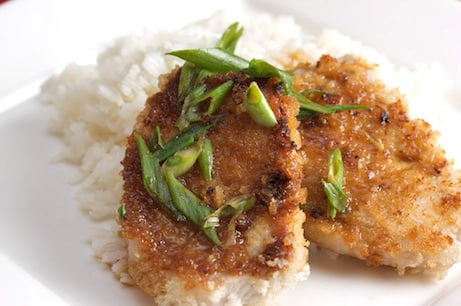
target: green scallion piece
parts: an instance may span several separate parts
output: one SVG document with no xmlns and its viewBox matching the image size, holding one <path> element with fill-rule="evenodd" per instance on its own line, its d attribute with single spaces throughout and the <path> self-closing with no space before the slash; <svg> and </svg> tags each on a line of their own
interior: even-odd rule
<svg viewBox="0 0 461 306">
<path fill-rule="evenodd" d="M 197 67 L 222 74 L 232 71 L 241 71 L 248 68 L 250 62 L 226 50 L 218 48 L 208 48 L 206 49 L 198 49 L 180 50 L 167 53 L 169 55 L 173 55 L 193 64 Z"/>
<path fill-rule="evenodd" d="M 222 246 L 215 228 L 205 228 L 204 225 L 205 220 L 211 213 L 210 209 L 206 206 L 189 190 L 177 180 L 171 171 L 165 171 L 166 180 L 172 200 L 175 206 L 195 227 L 203 232 L 211 242 L 218 246 Z"/>
<path fill-rule="evenodd" d="M 153 130 L 147 142 L 147 145 L 150 151 L 152 152 L 157 150 L 161 148 L 163 148 L 163 139 L 162 141 L 161 131 L 159 126 L 156 126 Z"/>
<path fill-rule="evenodd" d="M 201 147 L 198 143 L 194 143 L 194 144 L 190 146 L 185 149 L 178 151 L 166 161 L 163 167 L 165 171 L 169 171 L 176 177 L 181 175 L 187 172 L 195 163 L 197 159 L 201 153 Z"/>
<path fill-rule="evenodd" d="M 204 139 L 202 149 L 198 158 L 199 163 L 202 175 L 205 181 L 210 181 L 212 176 L 213 156 L 213 149 L 211 141 L 208 139 Z"/>
<path fill-rule="evenodd" d="M 206 113 L 207 115 L 211 115 L 215 113 L 219 107 L 230 90 L 233 84 L 233 80 L 229 80 L 214 89 L 210 90 L 205 96 L 205 100 L 206 99 L 210 98 L 211 100 L 208 108 Z"/>
<path fill-rule="evenodd" d="M 344 169 L 341 152 L 339 148 L 335 148 L 330 154 L 328 160 L 328 174 L 327 178 L 329 182 L 331 182 L 340 187 L 342 187 L 344 173 Z"/>
<path fill-rule="evenodd" d="M 199 99 L 204 93 L 206 89 L 206 85 L 200 85 L 192 90 L 186 97 L 184 100 L 181 112 L 176 122 L 176 126 L 181 130 L 183 130 L 188 127 L 191 121 L 188 117 L 190 116 L 189 111 L 193 103 L 197 103 L 195 101 Z M 192 121 L 196 121 L 198 120 L 194 120 Z"/>
<path fill-rule="evenodd" d="M 157 201 L 163 208 L 169 212 L 179 221 L 185 221 L 186 219 L 175 207 L 170 196 L 170 192 L 158 159 L 155 155 L 150 152 L 143 138 L 139 134 L 135 133 L 134 136 L 137 144 L 141 165 L 143 183 L 145 188 L 149 195 Z"/>
<path fill-rule="evenodd" d="M 200 70 L 193 65 L 194 64 L 189 63 L 185 63 L 182 67 L 180 73 L 180 75 L 178 87 L 178 100 L 182 102 L 185 98 L 191 91 L 195 86 L 195 81 L 197 77 L 199 71 Z"/>
<path fill-rule="evenodd" d="M 321 181 L 324 186 L 324 191 L 327 197 L 329 206 L 328 204 L 329 213 L 330 217 L 334 219 L 336 216 L 337 212 L 344 213 L 346 209 L 347 205 L 347 197 L 343 190 L 343 178 L 344 168 L 341 153 L 341 151 L 337 148 L 330 153 L 328 160 L 328 172 L 327 181 L 322 179 Z"/>
<path fill-rule="evenodd" d="M 178 118 L 176 124 L 180 130 L 182 130 L 188 127 L 190 123 L 200 121 L 203 114 L 199 112 L 200 104 L 205 101 L 209 99 L 210 100 L 208 109 L 205 114 L 208 115 L 212 115 L 219 107 L 227 94 L 232 87 L 233 81 L 230 80 L 225 82 L 219 86 L 206 92 L 205 91 L 205 85 L 201 85 L 192 90 L 190 94 L 185 98 L 180 116 Z"/>
<path fill-rule="evenodd" d="M 187 62 L 181 68 L 179 83 L 178 86 L 178 101 L 181 102 L 191 93 L 193 89 L 197 87 L 204 78 L 212 73 L 206 70 L 197 67 L 191 63 Z"/>
<path fill-rule="evenodd" d="M 217 43 L 215 47 L 226 50 L 232 53 L 234 53 L 238 41 L 242 35 L 243 33 L 243 28 L 238 29 L 239 23 L 237 22 L 232 24 L 225 30 L 220 39 Z"/>
<path fill-rule="evenodd" d="M 217 116 L 211 120 L 207 122 L 200 122 L 192 124 L 174 137 L 166 143 L 165 143 L 163 148 L 154 152 L 153 154 L 158 160 L 160 162 L 164 161 L 178 151 L 183 149 L 193 144 L 196 139 L 202 134 L 216 123 L 222 116 Z"/>
<path fill-rule="evenodd" d="M 330 95 L 330 93 L 326 91 L 317 89 L 310 89 L 303 91 L 302 94 L 305 95 L 313 94 L 326 95 Z"/>
<path fill-rule="evenodd" d="M 244 105 L 248 113 L 253 120 L 259 125 L 265 127 L 272 127 L 277 124 L 277 120 L 264 95 L 258 86 L 256 82 L 252 82 L 249 87 L 247 91 L 247 95 Z"/>
<path fill-rule="evenodd" d="M 243 71 L 250 76 L 260 78 L 269 78 L 274 77 L 279 78 L 282 83 L 284 87 L 285 93 L 288 94 L 292 91 L 292 73 L 279 69 L 274 66 L 263 60 L 256 59 L 252 59 L 249 64 L 248 69 Z"/>
<path fill-rule="evenodd" d="M 231 88 L 234 81 L 229 80 L 217 87 L 206 92 L 202 92 L 200 96 L 194 96 L 192 100 L 188 102 L 188 110 L 187 108 L 184 120 L 189 123 L 194 122 L 200 121 L 203 115 L 207 115 L 209 116 L 215 113 L 223 101 L 225 97 Z M 208 110 L 204 113 L 200 113 L 200 104 L 208 99 L 210 100 Z M 188 100 L 189 96 L 185 99 Z"/>
<path fill-rule="evenodd" d="M 217 48 L 212 48 L 208 49 L 199 49 L 181 50 L 167 53 L 181 58 L 199 67 L 210 71 L 224 74 L 230 71 L 243 72 L 251 77 L 262 78 L 266 78 L 275 77 L 279 78 L 283 85 L 286 94 L 295 97 L 299 102 L 302 112 L 297 119 L 301 119 L 318 114 L 330 114 L 341 111 L 360 109 L 368 109 L 368 106 L 360 105 L 322 105 L 312 101 L 303 94 L 293 89 L 292 85 L 293 79 L 292 73 L 279 69 L 263 60 L 255 59 L 248 61 L 225 50 Z M 322 91 L 310 90 L 305 94 L 316 93 L 323 93 Z"/>
<path fill-rule="evenodd" d="M 118 209 L 117 212 L 118 210 L 118 219 L 120 220 L 124 220 L 125 218 L 126 212 L 126 208 L 124 203 L 121 203 L 121 204 Z"/>
<path fill-rule="evenodd" d="M 159 126 L 156 126 L 155 131 L 156 129 L 157 139 L 157 143 L 160 148 L 164 148 L 160 128 Z"/>
</svg>

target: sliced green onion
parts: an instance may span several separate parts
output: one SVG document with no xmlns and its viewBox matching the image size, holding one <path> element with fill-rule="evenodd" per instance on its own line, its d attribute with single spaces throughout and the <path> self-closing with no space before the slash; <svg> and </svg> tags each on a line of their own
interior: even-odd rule
<svg viewBox="0 0 461 306">
<path fill-rule="evenodd" d="M 158 150 L 159 148 L 163 148 L 163 144 L 160 127 L 158 126 L 156 126 L 153 130 L 147 142 L 147 145 L 150 151 L 153 151 L 151 152 Z"/>
<path fill-rule="evenodd" d="M 323 90 L 315 89 L 309 89 L 302 92 L 303 95 L 315 94 L 326 95 L 330 95 L 332 94 L 328 92 Z"/>
<path fill-rule="evenodd" d="M 344 168 L 340 150 L 337 148 L 330 153 L 328 160 L 328 172 L 327 181 L 322 179 L 321 181 L 324 186 L 324 191 L 326 195 L 328 200 L 328 204 L 329 214 L 331 218 L 335 218 L 337 212 L 344 213 L 347 205 L 347 198 L 343 190 L 343 178 Z"/>
<path fill-rule="evenodd" d="M 186 62 L 181 69 L 179 82 L 178 87 L 178 101 L 181 102 L 190 94 L 193 89 L 197 87 L 204 78 L 212 73 L 206 70 L 196 67 L 192 63 Z"/>
<path fill-rule="evenodd" d="M 292 94 L 295 98 L 296 97 L 300 105 L 300 109 L 302 109 L 316 113 L 326 114 L 330 114 L 336 112 L 328 106 L 322 105 L 315 102 L 309 99 L 300 93 L 293 90 Z"/>
<path fill-rule="evenodd" d="M 216 231 L 214 227 L 208 228 L 204 228 L 204 221 L 211 213 L 210 209 L 206 206 L 189 190 L 177 180 L 171 171 L 165 171 L 166 180 L 174 205 L 195 227 L 203 232 L 211 242 L 218 246 L 222 246 Z"/>
<path fill-rule="evenodd" d="M 277 124 L 277 120 L 264 95 L 258 86 L 256 82 L 252 82 L 248 88 L 246 100 L 244 101 L 244 105 L 248 113 L 253 120 L 259 125 L 265 127 L 272 127 Z"/>
<path fill-rule="evenodd" d="M 176 152 L 189 146 L 193 144 L 196 138 L 202 134 L 216 123 L 222 116 L 216 116 L 214 119 L 207 122 L 200 122 L 192 124 L 187 128 L 180 133 L 175 136 L 165 144 L 163 148 L 154 152 L 153 155 L 161 162 L 165 160 L 171 156 Z"/>
<path fill-rule="evenodd" d="M 239 23 L 237 22 L 232 24 L 225 30 L 220 39 L 217 43 L 215 47 L 220 48 L 228 51 L 234 53 L 238 40 L 239 40 L 243 33 L 243 28 L 238 29 Z"/>
<path fill-rule="evenodd" d="M 234 81 L 229 80 L 217 87 L 208 91 L 208 92 L 203 93 L 199 96 L 194 98 L 190 103 L 189 109 L 187 111 L 186 117 L 189 122 L 193 122 L 200 121 L 202 115 L 199 111 L 199 104 L 209 99 L 210 99 L 209 105 L 208 109 L 205 114 L 210 116 L 210 115 L 214 114 L 219 107 L 223 101 L 225 97 L 231 88 Z"/>
<path fill-rule="evenodd" d="M 176 177 L 181 175 L 187 172 L 195 163 L 197 159 L 201 153 L 201 147 L 198 143 L 194 143 L 194 144 L 185 149 L 178 151 L 165 162 L 164 167 L 165 171 L 169 171 Z"/>
<path fill-rule="evenodd" d="M 250 76 L 260 78 L 267 78 L 276 77 L 280 79 L 284 87 L 285 93 L 287 94 L 291 93 L 292 89 L 292 73 L 279 69 L 274 66 L 263 60 L 256 59 L 252 59 L 249 64 L 248 68 L 244 72 Z"/>
<path fill-rule="evenodd" d="M 203 142 L 203 146 L 199 156 L 198 159 L 202 175 L 205 181 L 207 181 L 207 182 L 211 180 L 212 173 L 213 159 L 213 149 L 211 141 L 209 139 L 205 139 Z"/>
<path fill-rule="evenodd" d="M 180 50 L 167 53 L 168 55 L 172 55 L 180 58 L 188 62 L 193 63 L 197 67 L 211 71 L 219 73 L 224 74 L 231 71 L 241 71 L 249 67 L 249 62 L 242 58 L 233 54 L 232 52 L 218 48 L 209 48 L 207 49 L 198 49 Z"/>
<path fill-rule="evenodd" d="M 183 130 L 189 126 L 190 122 L 190 120 L 188 120 L 188 113 L 191 106 L 191 104 L 204 94 L 206 87 L 205 85 L 200 85 L 192 90 L 187 96 L 184 100 L 181 112 L 176 122 L 176 126 L 181 130 Z"/>
<path fill-rule="evenodd" d="M 329 213 L 330 217 L 334 219 L 336 216 L 337 212 L 340 212 L 344 214 L 347 203 L 347 198 L 343 191 L 339 189 L 335 185 L 328 182 L 322 179 L 322 183 L 324 186 L 324 191 L 327 197 L 329 205 L 328 210 L 329 208 Z"/>
<path fill-rule="evenodd" d="M 205 85 L 201 85 L 196 88 L 188 95 L 184 101 L 181 113 L 177 120 L 176 124 L 181 130 L 187 127 L 190 123 L 200 121 L 203 114 L 200 113 L 199 108 L 199 104 L 206 100 L 210 99 L 210 103 L 206 115 L 212 115 L 219 107 L 227 94 L 232 87 L 233 81 L 229 80 L 217 87 L 206 92 L 205 91 Z"/>
<path fill-rule="evenodd" d="M 219 226 L 219 221 L 221 217 L 225 217 L 237 215 L 247 211 L 251 209 L 254 205 L 255 201 L 255 197 L 238 196 L 228 201 L 211 214 L 206 217 L 204 224 L 204 228 L 213 228 Z"/>
<path fill-rule="evenodd" d="M 180 75 L 178 87 L 178 100 L 182 102 L 185 98 L 191 91 L 195 86 L 195 81 L 197 77 L 198 73 L 200 69 L 196 68 L 193 64 L 189 63 L 185 63 L 182 67 L 180 73 Z"/>
<path fill-rule="evenodd" d="M 344 169 L 341 152 L 339 148 L 335 148 L 330 154 L 328 160 L 328 178 L 327 176 L 328 181 L 340 187 L 342 187 Z"/>
<path fill-rule="evenodd" d="M 233 84 L 233 81 L 229 80 L 214 89 L 209 91 L 207 94 L 205 99 L 210 98 L 211 98 L 211 100 L 208 109 L 206 113 L 207 115 L 211 115 L 215 113 L 223 101 L 225 97 L 231 88 Z"/>
<path fill-rule="evenodd" d="M 160 127 L 158 126 L 157 125 L 155 131 L 156 129 L 157 139 L 157 144 L 158 144 L 160 148 L 164 148 L 162 139 L 161 134 Z"/>
<path fill-rule="evenodd" d="M 229 52 L 218 48 L 213 48 L 209 49 L 199 49 L 181 50 L 167 53 L 181 58 L 197 66 L 210 71 L 224 74 L 230 71 L 243 72 L 251 77 L 263 78 L 278 77 L 282 83 L 286 94 L 293 96 L 299 101 L 300 109 L 304 110 L 297 118 L 302 119 L 318 114 L 331 114 L 337 112 L 358 109 L 368 109 L 368 106 L 360 105 L 321 105 L 307 98 L 304 94 L 294 90 L 292 86 L 293 80 L 293 76 L 290 72 L 279 69 L 263 60 L 255 59 L 248 61 Z M 305 94 L 316 93 L 323 93 L 323 91 L 313 90 L 308 90 Z"/>
<path fill-rule="evenodd" d="M 118 209 L 118 219 L 120 220 L 124 220 L 125 218 L 126 212 L 126 208 L 124 203 L 121 203 L 121 204 Z"/>
<path fill-rule="evenodd" d="M 173 214 L 177 221 L 184 221 L 187 219 L 177 210 L 172 201 L 167 183 L 166 183 L 164 175 L 158 159 L 155 155 L 150 152 L 143 138 L 139 134 L 135 133 L 134 135 L 138 148 L 141 165 L 143 183 L 145 188 L 149 195 L 157 201 L 164 209 Z"/>
<path fill-rule="evenodd" d="M 292 92 L 292 95 L 296 97 L 300 105 L 300 114 L 298 115 L 298 119 L 303 119 L 315 115 L 319 113 L 324 114 L 331 114 L 337 112 L 352 110 L 363 109 L 368 109 L 371 107 L 364 105 L 322 105 L 315 102 L 311 100 L 302 94 L 298 92 Z"/>
</svg>

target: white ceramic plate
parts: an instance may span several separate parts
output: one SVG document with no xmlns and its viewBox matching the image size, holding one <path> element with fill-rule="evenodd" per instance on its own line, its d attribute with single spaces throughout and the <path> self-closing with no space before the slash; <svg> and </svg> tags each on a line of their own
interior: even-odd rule
<svg viewBox="0 0 461 306">
<path fill-rule="evenodd" d="M 87 239 L 89 222 L 79 209 L 73 195 L 75 190 L 66 183 L 74 171 L 71 167 L 49 162 L 59 149 L 59 143 L 46 132 L 49 113 L 34 97 L 42 81 L 63 64 L 72 61 L 89 62 L 103 45 L 115 37 L 147 27 L 153 29 L 176 27 L 209 15 L 218 8 L 229 6 L 229 3 L 216 1 L 188 1 L 181 4 L 185 9 L 172 17 L 173 8 L 180 7 L 179 1 L 174 0 L 157 7 L 150 1 L 98 1 L 16 0 L 0 5 L 0 305 L 149 305 L 149 299 L 136 288 L 127 288 L 118 283 L 109 270 L 94 259 Z M 455 0 L 397 1 L 268 1 L 249 1 L 257 8 L 270 12 L 294 14 L 298 22 L 315 32 L 325 27 L 334 28 L 378 49 L 397 63 L 412 66 L 418 62 L 439 63 L 447 76 L 457 84 L 461 84 L 461 3 Z M 432 305 L 460 305 L 460 297 L 454 293 L 461 282 L 461 265 L 453 267 L 444 281 L 435 281 L 416 276 L 399 276 L 387 268 L 372 269 L 353 259 L 342 257 L 334 261 L 323 253 L 314 253 L 310 254 L 312 271 L 309 279 L 281 297 L 283 305 Z M 448 100 L 456 110 L 461 111 L 461 87 L 457 86 Z"/>
</svg>

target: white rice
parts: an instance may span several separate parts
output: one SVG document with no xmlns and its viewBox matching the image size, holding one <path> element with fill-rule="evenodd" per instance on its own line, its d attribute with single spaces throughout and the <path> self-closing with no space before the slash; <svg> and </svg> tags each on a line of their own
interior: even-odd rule
<svg viewBox="0 0 461 306">
<path fill-rule="evenodd" d="M 41 99 L 55 107 L 57 113 L 51 123 L 51 130 L 62 139 L 63 149 L 59 156 L 60 161 L 75 163 L 79 170 L 79 176 L 72 181 L 79 186 L 78 200 L 83 210 L 95 221 L 91 239 L 94 252 L 101 262 L 110 264 L 114 273 L 125 283 L 132 282 L 126 271 L 126 242 L 117 236 L 118 226 L 115 221 L 116 212 L 122 192 L 121 161 L 124 155 L 125 138 L 130 134 L 137 115 L 143 108 L 147 97 L 158 91 L 158 76 L 168 72 L 182 62 L 171 56 L 165 56 L 165 52 L 180 49 L 212 46 L 227 26 L 237 20 L 244 25 L 245 30 L 236 53 L 247 58 L 262 58 L 278 66 L 289 64 L 284 61 L 289 53 L 301 50 L 305 60 L 314 63 L 323 53 L 338 56 L 353 54 L 377 64 L 376 76 L 384 81 L 389 88 L 400 87 L 400 91 L 411 101 L 418 104 L 416 115 L 428 115 L 423 110 L 429 109 L 433 118 L 439 116 L 430 105 L 436 97 L 440 101 L 440 93 L 444 91 L 447 85 L 441 77 L 441 72 L 422 65 L 413 71 L 397 67 L 376 51 L 335 31 L 326 30 L 317 37 L 312 36 L 290 17 L 278 17 L 262 14 L 245 15 L 220 12 L 208 19 L 172 32 L 145 32 L 141 35 L 120 38 L 97 58 L 96 64 L 87 66 L 69 65 L 60 74 L 49 79 L 42 87 Z"/>
</svg>

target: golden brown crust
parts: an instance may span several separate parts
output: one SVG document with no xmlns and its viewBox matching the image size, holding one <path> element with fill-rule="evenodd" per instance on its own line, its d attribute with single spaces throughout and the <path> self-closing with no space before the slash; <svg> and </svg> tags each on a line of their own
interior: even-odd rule
<svg viewBox="0 0 461 306">
<path fill-rule="evenodd" d="M 297 152 L 299 138 L 290 136 L 296 134 L 298 106 L 296 100 L 282 96 L 281 86 L 274 79 L 258 80 L 279 122 L 274 128 L 267 129 L 257 126 L 245 111 L 242 104 L 250 80 L 242 74 L 232 73 L 224 76 L 215 76 L 207 80 L 207 86 L 214 87 L 229 79 L 234 81 L 231 94 L 222 105 L 218 112 L 225 115 L 207 134 L 214 147 L 213 181 L 205 182 L 196 166 L 179 179 L 211 208 L 217 208 L 225 201 L 239 195 L 252 195 L 256 197 L 255 207 L 237 219 L 236 244 L 226 244 L 228 220 L 224 220 L 218 230 L 218 234 L 225 247 L 220 248 L 211 244 L 203 234 L 186 222 L 177 222 L 147 194 L 142 183 L 138 152 L 133 136 L 129 136 L 126 155 L 123 161 L 124 194 L 122 199 L 126 206 L 126 215 L 122 223 L 122 236 L 131 241 L 134 250 L 130 266 L 130 273 L 138 284 L 152 294 L 158 294 L 161 290 L 153 287 L 161 286 L 162 282 L 172 275 L 184 280 L 186 288 L 208 288 L 210 280 L 220 282 L 215 276 L 221 274 L 237 276 L 246 275 L 269 279 L 278 271 L 287 269 L 286 264 L 295 259 L 302 262 L 301 266 L 305 266 L 307 251 L 300 251 L 305 245 L 304 239 L 295 235 L 301 224 L 299 204 L 305 201 L 305 191 L 300 188 L 302 176 L 300 165 L 302 161 Z M 175 123 L 180 111 L 180 106 L 176 100 L 179 73 L 173 72 L 163 91 L 148 99 L 145 110 L 139 116 L 135 130 L 146 139 L 156 125 L 160 126 L 164 140 L 171 138 L 177 131 Z M 250 247 L 258 230 L 256 224 L 266 225 L 270 232 L 264 232 L 267 244 L 262 243 L 256 248 Z M 153 285 L 154 280 L 159 281 L 159 285 Z"/>
<path fill-rule="evenodd" d="M 329 56 L 323 56 L 315 66 L 306 65 L 299 67 L 296 82 L 298 89 L 321 89 L 334 94 L 330 95 L 311 95 L 311 98 L 323 104 L 361 104 L 371 106 L 371 110 L 350 111 L 324 116 L 319 116 L 304 120 L 300 127 L 302 138 L 302 149 L 306 162 L 304 166 L 304 185 L 309 193 L 305 234 L 307 239 L 327 249 L 361 258 L 373 266 L 385 264 L 397 267 L 402 272 L 405 267 L 416 267 L 420 270 L 444 268 L 444 252 L 453 246 L 453 240 L 448 233 L 456 223 L 451 216 L 460 212 L 460 192 L 453 189 L 460 179 L 452 180 L 451 163 L 447 161 L 441 148 L 436 142 L 437 135 L 424 120 L 410 120 L 405 104 L 399 96 L 384 89 L 383 85 L 372 79 L 369 65 L 356 59 L 338 60 Z M 320 180 L 327 176 L 327 160 L 329 152 L 336 147 L 342 150 L 345 172 L 345 191 L 348 197 L 348 211 L 333 220 L 327 216 L 327 201 Z"/>
</svg>

